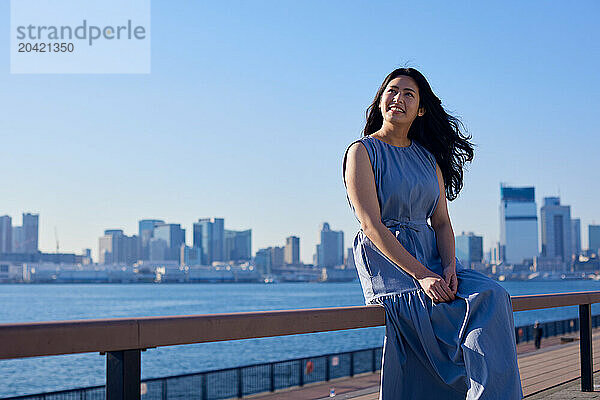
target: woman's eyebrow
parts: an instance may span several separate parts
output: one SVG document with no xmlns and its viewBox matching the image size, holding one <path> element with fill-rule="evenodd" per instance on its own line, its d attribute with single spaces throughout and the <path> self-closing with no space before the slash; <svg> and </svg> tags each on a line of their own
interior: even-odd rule
<svg viewBox="0 0 600 400">
<path fill-rule="evenodd" d="M 411 91 L 416 93 L 417 92 L 413 89 L 409 87 L 407 87 L 403 89 L 406 91 L 406 90 Z M 399 89 L 399 87 L 394 85 L 391 85 L 390 88 L 393 88 L 397 90 Z"/>
</svg>

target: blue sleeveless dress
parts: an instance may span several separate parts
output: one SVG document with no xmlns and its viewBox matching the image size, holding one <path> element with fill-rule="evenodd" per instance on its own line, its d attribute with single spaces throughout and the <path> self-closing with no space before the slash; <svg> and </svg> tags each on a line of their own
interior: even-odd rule
<svg viewBox="0 0 600 400">
<path fill-rule="evenodd" d="M 366 304 L 380 304 L 385 308 L 386 324 L 381 375 L 380 400 L 419 399 L 451 400 L 456 399 L 519 399 L 523 397 L 517 362 L 513 315 L 510 297 L 503 287 L 481 273 L 466 268 L 456 259 L 458 290 L 455 301 L 435 304 L 424 292 L 416 280 L 384 255 L 360 229 L 353 240 L 354 258 Z M 436 207 L 439 197 L 435 158 L 425 147 L 414 140 L 409 147 L 397 147 L 370 136 L 366 136 L 352 143 L 361 142 L 368 152 L 374 175 L 382 221 L 408 251 L 427 268 L 440 275 L 443 269 L 438 251 L 435 232 L 428 222 Z M 342 161 L 345 171 L 347 148 Z M 347 199 L 356 217 L 353 204 Z"/>
</svg>

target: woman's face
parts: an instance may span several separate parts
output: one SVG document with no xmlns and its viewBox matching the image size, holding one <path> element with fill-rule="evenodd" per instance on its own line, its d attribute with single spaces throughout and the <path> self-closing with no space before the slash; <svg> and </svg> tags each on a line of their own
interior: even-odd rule
<svg viewBox="0 0 600 400">
<path fill-rule="evenodd" d="M 420 101 L 418 87 L 415 81 L 409 76 L 402 75 L 391 80 L 386 87 L 381 97 L 380 104 L 380 110 L 384 121 L 396 125 L 401 125 L 412 124 L 415 118 L 424 114 L 424 109 L 419 109 L 419 103 Z"/>
</svg>

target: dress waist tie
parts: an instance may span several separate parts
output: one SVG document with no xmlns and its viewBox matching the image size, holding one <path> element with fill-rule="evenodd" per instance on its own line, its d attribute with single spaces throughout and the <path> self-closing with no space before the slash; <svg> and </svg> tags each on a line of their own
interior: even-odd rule
<svg viewBox="0 0 600 400">
<path fill-rule="evenodd" d="M 429 226 L 426 219 L 419 219 L 415 220 L 388 220 L 384 222 L 385 226 L 389 229 L 410 229 L 416 232 L 420 232 L 422 229 L 426 229 Z"/>
</svg>

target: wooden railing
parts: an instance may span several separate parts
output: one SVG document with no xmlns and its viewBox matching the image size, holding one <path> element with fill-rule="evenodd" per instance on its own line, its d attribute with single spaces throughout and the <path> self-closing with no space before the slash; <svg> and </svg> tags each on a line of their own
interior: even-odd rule
<svg viewBox="0 0 600 400">
<path fill-rule="evenodd" d="M 107 357 L 106 398 L 110 400 L 117 399 L 140 399 L 141 355 L 142 350 L 154 347 L 321 332 L 371 327 L 385 325 L 385 310 L 379 305 L 274 311 L 198 315 L 40 322 L 30 323 L 0 324 L 0 359 L 5 359 L 93 352 L 105 353 Z M 581 391 L 593 391 L 593 377 L 591 304 L 600 302 L 600 291 L 512 296 L 513 311 L 520 311 L 578 305 L 580 322 Z"/>
</svg>

